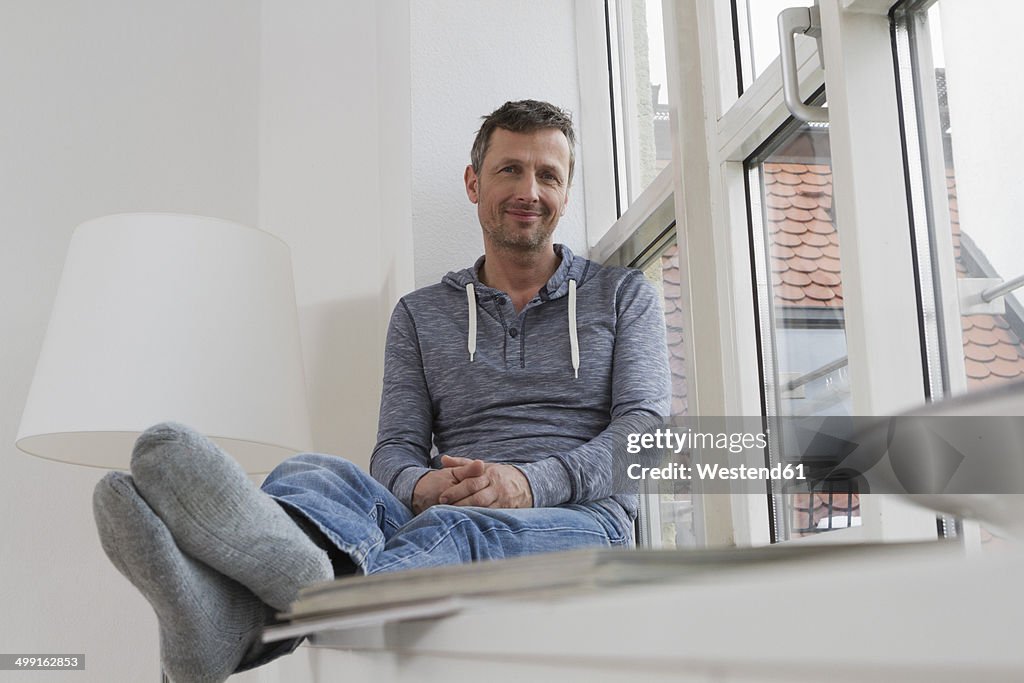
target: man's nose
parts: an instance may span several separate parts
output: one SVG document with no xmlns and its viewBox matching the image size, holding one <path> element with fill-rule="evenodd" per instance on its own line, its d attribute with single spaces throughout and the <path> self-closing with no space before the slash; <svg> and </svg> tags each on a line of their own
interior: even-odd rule
<svg viewBox="0 0 1024 683">
<path fill-rule="evenodd" d="M 523 174 L 517 183 L 516 190 L 517 199 L 523 201 L 536 202 L 539 198 L 539 186 L 535 177 L 531 174 Z"/>
</svg>

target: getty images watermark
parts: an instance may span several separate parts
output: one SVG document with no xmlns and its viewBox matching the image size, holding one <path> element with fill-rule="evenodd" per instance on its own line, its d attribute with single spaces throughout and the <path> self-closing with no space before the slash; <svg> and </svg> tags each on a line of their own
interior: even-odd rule
<svg viewBox="0 0 1024 683">
<path fill-rule="evenodd" d="M 700 482 L 701 493 L 764 493 L 766 486 L 794 490 L 840 481 L 862 493 L 925 494 L 1024 494 L 1024 416 L 947 416 L 853 417 L 849 416 L 765 417 L 701 417 L 631 419 L 617 422 L 613 430 L 613 455 L 610 476 L 613 493 L 657 492 L 662 493 L 694 491 L 690 483 Z"/>
<path fill-rule="evenodd" d="M 734 455 L 757 449 L 762 451 L 768 447 L 770 431 L 746 432 L 725 432 L 695 431 L 693 427 L 687 426 L 684 431 L 677 431 L 670 427 L 665 427 L 643 432 L 632 432 L 627 435 L 626 454 L 639 455 L 646 452 L 654 452 L 676 456 L 685 453 L 717 451 Z M 689 481 L 695 478 L 706 481 L 756 480 L 761 481 L 802 481 L 806 479 L 805 464 L 777 463 L 771 466 L 753 466 L 743 463 L 732 465 L 719 461 L 686 463 L 679 461 L 670 461 L 653 465 L 635 462 L 626 464 L 626 475 L 630 480 L 645 481 Z"/>
</svg>

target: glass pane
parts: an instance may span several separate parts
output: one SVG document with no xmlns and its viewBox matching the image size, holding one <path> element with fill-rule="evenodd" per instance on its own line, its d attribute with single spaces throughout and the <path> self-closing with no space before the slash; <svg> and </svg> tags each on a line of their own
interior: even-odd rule
<svg viewBox="0 0 1024 683">
<path fill-rule="evenodd" d="M 617 66 L 614 103 L 617 120 L 621 122 L 616 152 L 619 165 L 621 211 L 625 210 L 650 184 L 671 159 L 671 145 L 669 121 L 669 99 L 661 0 L 619 0 L 613 3 L 616 16 L 613 26 L 616 35 L 610 37 Z"/>
<path fill-rule="evenodd" d="M 685 320 L 683 308 L 677 243 L 674 236 L 669 243 L 641 265 L 646 277 L 662 292 L 670 366 L 672 374 L 672 416 L 688 415 L 687 390 L 687 380 L 685 364 L 684 330 Z M 661 547 L 672 548 L 696 548 L 696 539 L 694 531 L 693 504 L 691 493 L 658 494 L 658 511 L 661 522 Z"/>
<path fill-rule="evenodd" d="M 1019 159 L 1024 150 L 1024 132 L 1017 119 L 1024 106 L 1024 94 L 1010 85 L 1018 80 L 1016 61 L 1017 26 L 1024 20 L 1024 4 L 1005 0 L 992 0 L 981 13 L 975 4 L 958 0 L 941 0 L 896 8 L 894 23 L 906 136 L 906 156 L 915 239 L 929 248 L 917 257 L 923 301 L 934 300 L 934 316 L 925 308 L 922 328 L 928 357 L 933 399 L 964 392 L 981 390 L 1024 379 L 1024 289 L 1008 289 L 1014 283 L 1024 283 L 1024 242 L 1020 236 L 1016 191 L 1024 177 Z M 982 527 L 979 542 L 988 550 L 1007 542 Z M 992 302 L 983 305 L 976 293 L 988 290 Z"/>
<path fill-rule="evenodd" d="M 948 373 L 944 388 L 946 392 L 972 391 L 1024 379 L 1024 288 L 996 296 L 988 306 L 962 295 L 964 286 L 989 291 L 1008 281 L 1024 280 L 1024 241 L 1021 236 L 1019 200 L 1014 190 L 1024 184 L 1024 170 L 1018 160 L 1024 152 L 1024 130 L 1018 120 L 1024 105 L 1024 92 L 1008 85 L 1017 81 L 1019 68 L 1014 58 L 1020 21 L 1024 21 L 1024 7 L 1018 2 L 997 1 L 983 13 L 972 3 L 955 0 L 939 0 L 926 9 L 903 18 L 903 28 L 912 32 L 909 58 L 915 73 L 918 144 L 924 155 L 920 165 L 940 178 L 929 186 L 942 188 L 930 195 L 944 206 L 928 206 L 925 192 L 916 197 L 915 211 L 930 217 L 925 238 L 939 244 L 952 238 L 952 254 L 935 253 L 933 258 L 953 258 L 959 291 L 945 291 L 936 283 L 935 298 L 960 301 L 960 342 L 947 345 L 950 354 L 962 352 L 962 363 L 943 360 Z M 948 263 L 936 262 L 932 269 L 939 273 Z M 956 340 L 956 323 L 945 326 Z M 929 117 L 936 123 L 929 129 Z"/>
<path fill-rule="evenodd" d="M 811 7 L 815 0 L 733 0 L 734 8 L 733 14 L 739 43 L 740 64 L 737 68 L 741 69 L 744 89 L 749 87 L 779 55 L 779 44 L 777 24 L 777 17 L 782 10 L 791 7 Z M 813 39 L 803 36 L 796 36 L 797 41 L 813 41 Z"/>
<path fill-rule="evenodd" d="M 760 322 L 765 403 L 768 416 L 849 415 L 851 408 L 838 233 L 834 218 L 828 129 L 794 124 L 791 132 L 782 134 L 768 152 L 747 162 L 751 188 L 750 197 Z M 860 524 L 859 494 L 847 481 L 819 481 L 796 487 L 778 488 L 773 497 L 777 541 Z M 781 444 L 770 440 L 770 458 L 777 463 Z"/>
</svg>

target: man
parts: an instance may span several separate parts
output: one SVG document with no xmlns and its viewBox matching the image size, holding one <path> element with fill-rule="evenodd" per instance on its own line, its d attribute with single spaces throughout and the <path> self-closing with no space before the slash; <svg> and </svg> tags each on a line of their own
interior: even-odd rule
<svg viewBox="0 0 1024 683">
<path fill-rule="evenodd" d="M 111 473 L 98 484 L 93 502 L 103 548 L 119 570 L 143 592 L 159 616 L 163 665 L 174 680 L 217 680 L 291 651 L 298 641 L 265 648 L 257 638 L 275 610 L 285 611 L 304 585 L 358 572 L 366 574 L 592 546 L 629 545 L 636 498 L 612 490 L 612 440 L 640 429 L 643 419 L 668 413 L 669 379 L 659 296 L 638 271 L 601 267 L 552 242 L 552 234 L 567 205 L 574 164 L 574 133 L 569 115 L 550 104 L 528 100 L 507 103 L 483 120 L 464 176 L 468 197 L 477 207 L 486 252 L 473 268 L 447 274 L 442 282 L 404 296 L 394 310 L 388 333 L 378 439 L 370 464 L 372 478 L 339 457 L 305 453 L 281 464 L 257 490 L 234 461 L 201 435 L 179 425 L 163 424 L 146 431 L 136 444 L 129 474 Z"/>
</svg>

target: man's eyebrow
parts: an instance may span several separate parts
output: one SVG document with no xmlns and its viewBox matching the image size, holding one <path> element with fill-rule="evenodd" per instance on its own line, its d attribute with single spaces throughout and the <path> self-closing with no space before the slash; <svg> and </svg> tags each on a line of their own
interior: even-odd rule
<svg viewBox="0 0 1024 683">
<path fill-rule="evenodd" d="M 499 157 L 494 162 L 493 169 L 498 170 L 513 165 L 518 166 L 522 166 L 526 163 L 521 159 L 513 156 Z M 544 171 L 553 172 L 561 178 L 567 173 L 557 164 L 546 163 L 542 163 L 537 166 L 538 171 Z"/>
<path fill-rule="evenodd" d="M 522 165 L 524 162 L 520 159 L 516 157 L 503 157 L 495 160 L 495 168 L 501 168 L 510 165 Z"/>
</svg>

